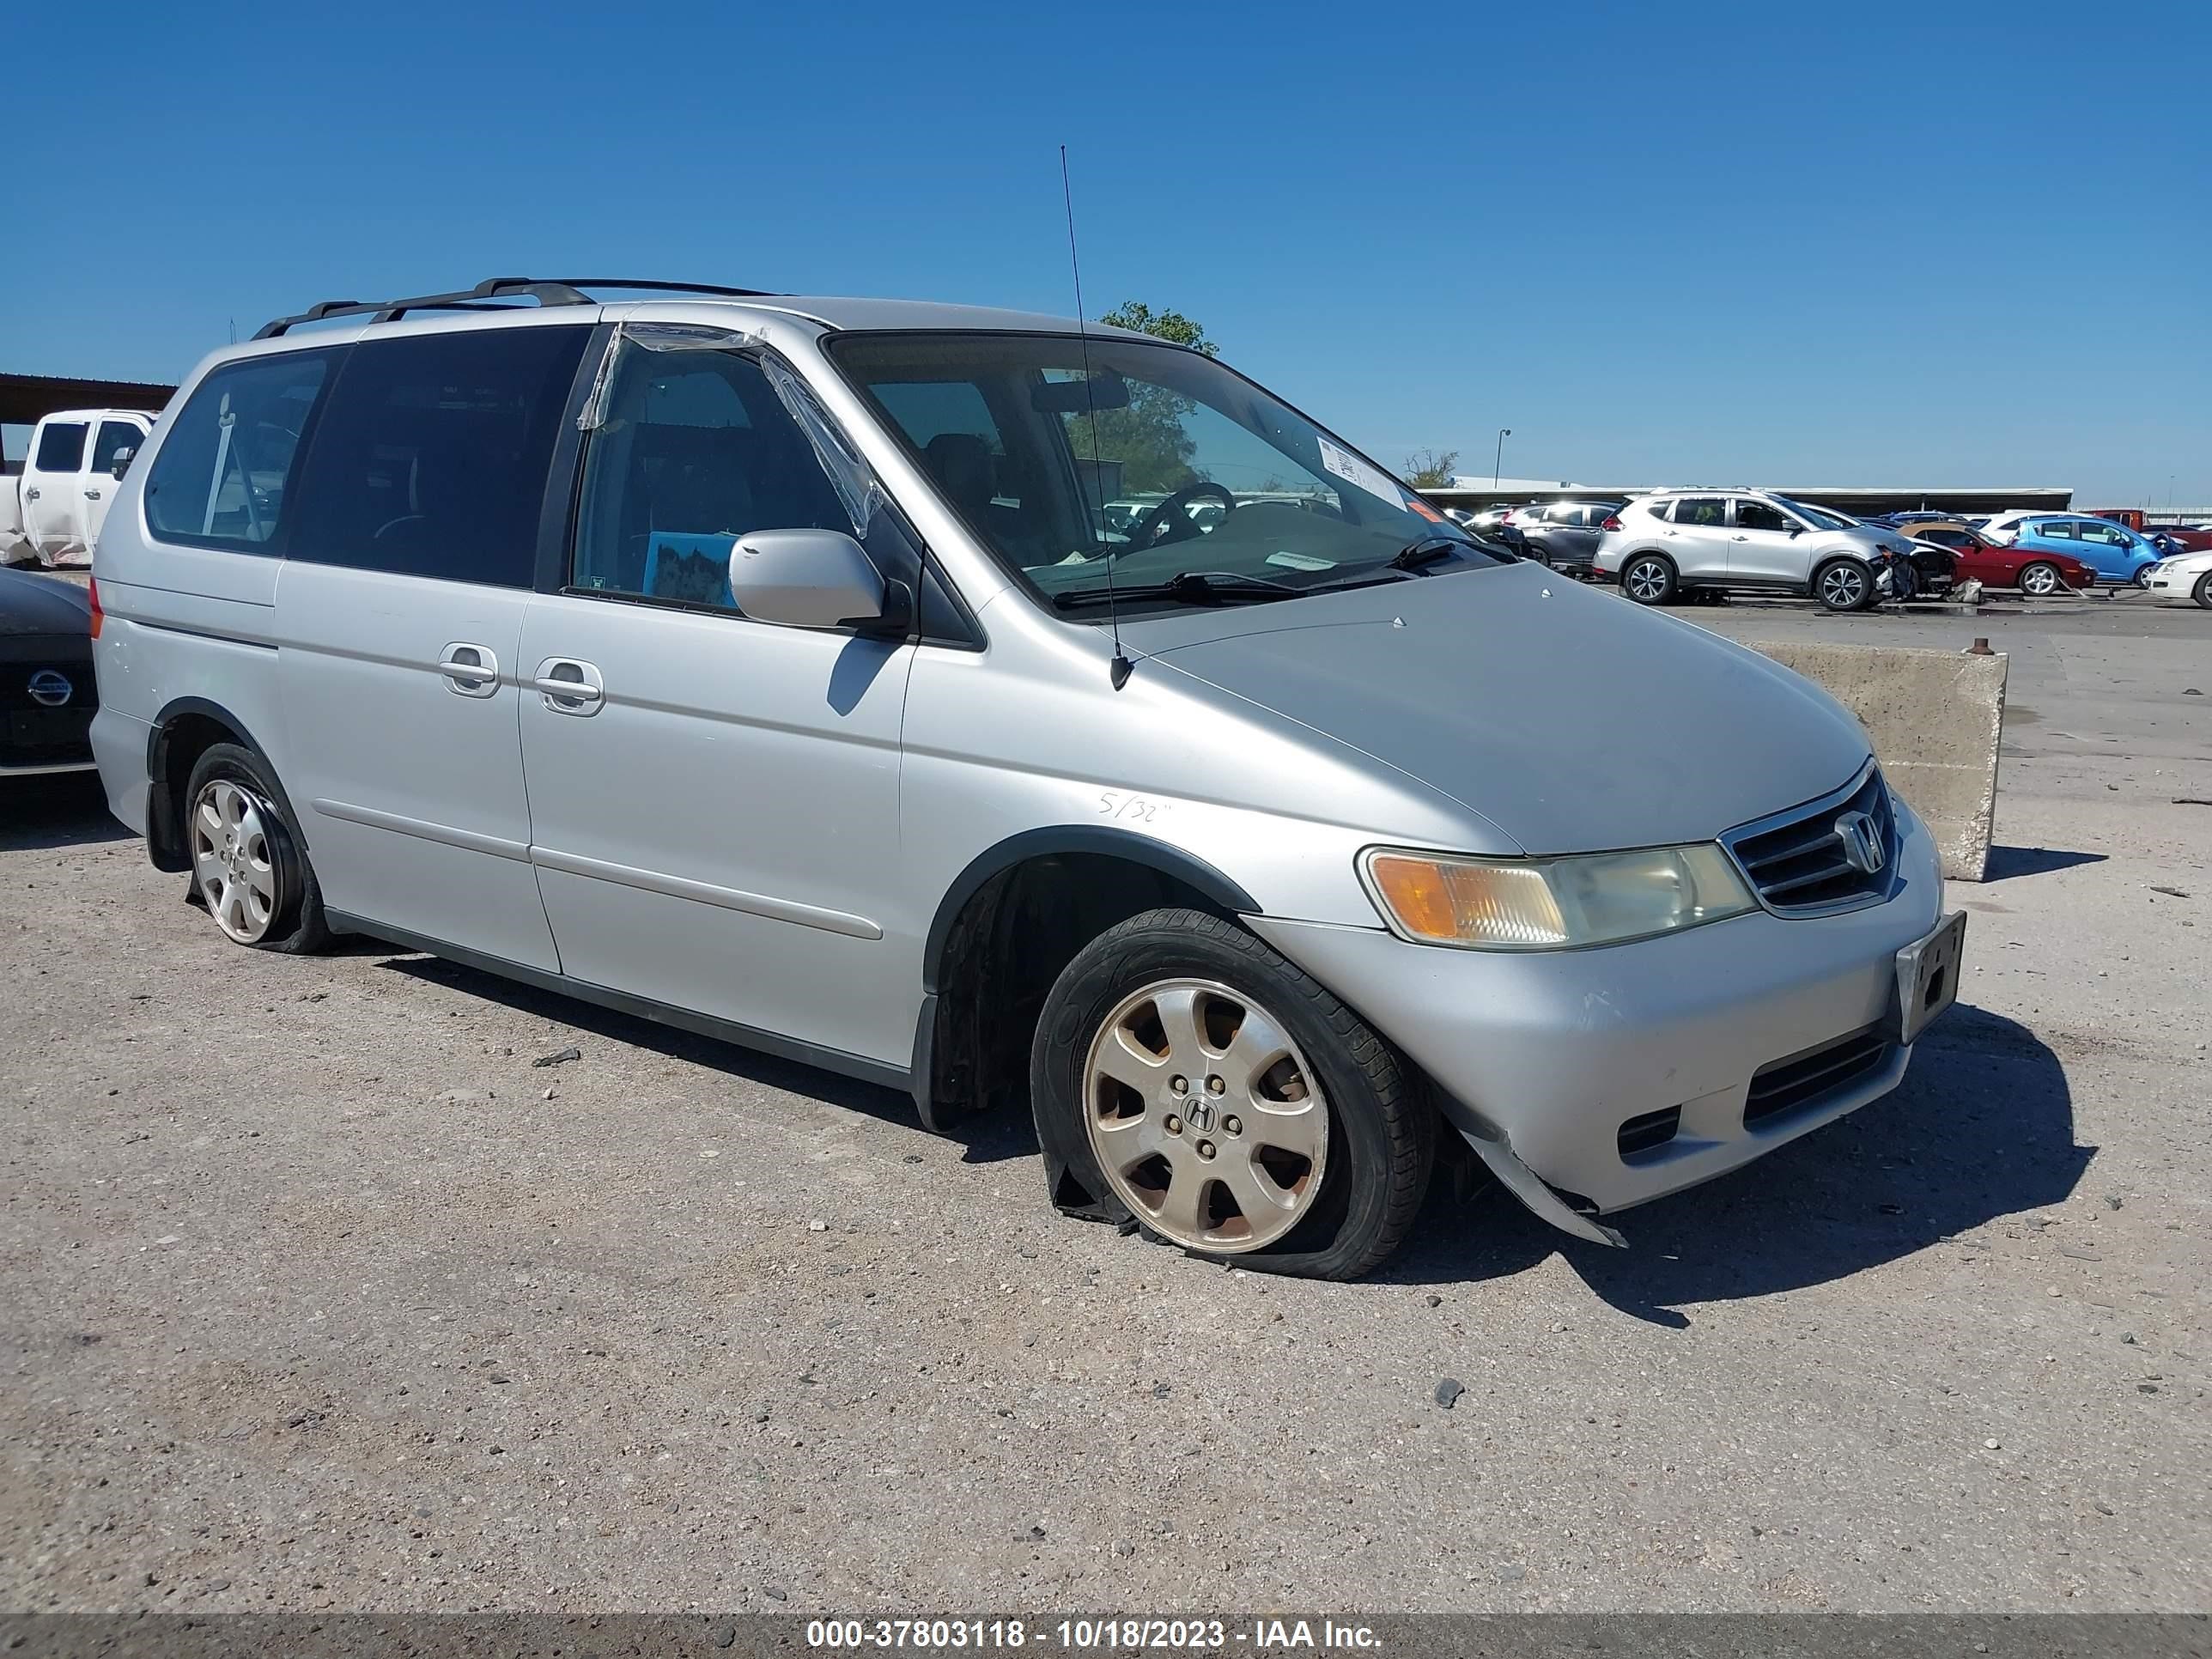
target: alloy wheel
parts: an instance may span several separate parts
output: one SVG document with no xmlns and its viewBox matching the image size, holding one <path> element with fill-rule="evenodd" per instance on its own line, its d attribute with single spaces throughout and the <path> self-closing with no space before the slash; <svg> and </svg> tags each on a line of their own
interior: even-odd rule
<svg viewBox="0 0 2212 1659">
<path fill-rule="evenodd" d="M 2057 574 L 2050 567 L 2038 564 L 2029 567 L 2020 577 L 2021 591 L 2033 597 L 2047 597 L 2056 592 L 2059 585 Z"/>
<path fill-rule="evenodd" d="M 1644 604 L 1656 603 L 1665 595 L 1667 586 L 1666 571 L 1656 560 L 1641 560 L 1632 563 L 1622 577 L 1632 598 Z"/>
<path fill-rule="evenodd" d="M 1823 574 L 1820 582 L 1820 594 L 1825 604 L 1836 610 L 1856 609 L 1867 595 L 1867 580 L 1863 572 L 1851 564 L 1837 564 Z"/>
<path fill-rule="evenodd" d="M 277 915 L 280 889 L 269 831 L 274 808 L 235 781 L 218 776 L 203 787 L 191 813 L 191 847 L 195 876 L 211 915 L 228 937 L 242 944 L 258 944 L 266 936 Z"/>
<path fill-rule="evenodd" d="M 1177 978 L 1152 983 L 1125 998 L 1103 1023 L 1090 1048 L 1084 1068 L 1084 1115 L 1092 1152 L 1115 1195 L 1156 1232 L 1184 1247 L 1232 1255 L 1259 1249 L 1281 1239 L 1307 1214 L 1322 1188 L 1328 1149 L 1328 1110 L 1312 1070 L 1279 1020 L 1246 994 L 1218 982 Z"/>
</svg>

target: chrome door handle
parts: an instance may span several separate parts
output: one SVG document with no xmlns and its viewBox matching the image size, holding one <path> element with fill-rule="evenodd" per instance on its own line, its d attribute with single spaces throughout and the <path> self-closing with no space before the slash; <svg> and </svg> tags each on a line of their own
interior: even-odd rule
<svg viewBox="0 0 2212 1659">
<path fill-rule="evenodd" d="M 101 492 L 97 489 L 88 489 L 83 492 L 87 500 L 97 500 L 101 499 Z"/>
<path fill-rule="evenodd" d="M 583 660 L 556 658 L 541 661 L 532 682 L 549 711 L 584 718 L 598 714 L 605 701 L 604 682 L 596 666 Z"/>
<path fill-rule="evenodd" d="M 436 671 L 446 678 L 450 690 L 459 695 L 479 698 L 491 697 L 498 690 L 498 665 L 495 654 L 484 647 L 466 642 L 455 642 L 444 647 Z"/>
</svg>

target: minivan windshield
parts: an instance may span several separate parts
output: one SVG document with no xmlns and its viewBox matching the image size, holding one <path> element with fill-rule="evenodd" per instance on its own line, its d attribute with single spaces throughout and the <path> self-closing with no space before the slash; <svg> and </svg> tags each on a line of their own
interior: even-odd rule
<svg viewBox="0 0 2212 1659">
<path fill-rule="evenodd" d="M 1396 480 L 1251 382 L 1196 351 L 1108 335 L 931 332 L 846 334 L 828 343 L 830 355 L 990 551 L 1037 596 L 1074 614 L 1112 582 L 1128 608 L 1269 600 L 1462 564 L 1507 562 L 1510 555 L 1489 553 Z"/>
</svg>

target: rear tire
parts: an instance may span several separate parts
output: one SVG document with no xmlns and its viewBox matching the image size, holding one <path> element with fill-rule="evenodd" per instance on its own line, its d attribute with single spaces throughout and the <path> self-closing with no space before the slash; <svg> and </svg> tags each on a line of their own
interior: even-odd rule
<svg viewBox="0 0 2212 1659">
<path fill-rule="evenodd" d="M 1838 614 L 1866 609 L 1875 599 L 1871 570 L 1852 559 L 1837 558 L 1825 563 L 1814 572 L 1811 585 L 1813 594 L 1824 609 Z"/>
<path fill-rule="evenodd" d="M 1679 576 L 1671 561 L 1658 554 L 1646 553 L 1635 555 L 1622 566 L 1619 580 L 1624 593 L 1637 604 L 1660 606 L 1673 602 L 1679 592 Z"/>
<path fill-rule="evenodd" d="M 2017 574 L 2016 585 L 2021 592 L 2031 597 L 2045 598 L 2062 591 L 2064 584 L 2057 568 L 2048 562 L 2039 561 L 2025 565 Z"/>
<path fill-rule="evenodd" d="M 295 826 L 282 805 L 283 796 L 258 756 L 240 745 L 217 743 L 204 752 L 191 770 L 185 796 L 182 832 L 192 869 L 193 893 L 226 937 L 237 944 L 285 954 L 310 954 L 326 949 L 331 940 L 318 884 Z"/>
<path fill-rule="evenodd" d="M 1106 931 L 1077 954 L 1048 994 L 1032 1046 L 1031 1083 L 1035 1120 L 1060 1208 L 1126 1224 L 1194 1255 L 1261 1270 L 1342 1280 L 1370 1272 L 1397 1249 L 1418 1217 L 1433 1165 L 1437 1115 L 1419 1074 L 1380 1036 L 1326 989 L 1234 922 L 1200 912 L 1169 908 L 1143 914 Z"/>
<path fill-rule="evenodd" d="M 2155 566 L 2152 563 L 2147 563 L 2138 568 L 2134 574 L 2132 579 L 2133 585 L 2141 589 L 2148 590 L 2150 572 Z"/>
</svg>

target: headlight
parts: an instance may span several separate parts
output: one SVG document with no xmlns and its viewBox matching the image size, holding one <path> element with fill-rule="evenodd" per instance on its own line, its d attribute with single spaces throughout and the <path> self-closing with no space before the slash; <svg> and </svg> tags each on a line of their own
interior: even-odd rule
<svg viewBox="0 0 2212 1659">
<path fill-rule="evenodd" d="M 1362 866 L 1370 895 L 1394 931 L 1412 941 L 1484 950 L 1540 951 L 1626 942 L 1742 915 L 1758 907 L 1732 862 L 1717 843 L 1546 860 L 1495 860 L 1447 857 L 1378 848 L 1364 854 Z"/>
</svg>

